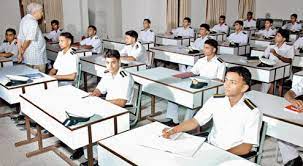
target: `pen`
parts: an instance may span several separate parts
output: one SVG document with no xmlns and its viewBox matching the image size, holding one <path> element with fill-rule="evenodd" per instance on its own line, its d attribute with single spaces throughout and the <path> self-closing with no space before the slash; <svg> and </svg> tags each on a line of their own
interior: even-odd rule
<svg viewBox="0 0 303 166">
<path fill-rule="evenodd" d="M 173 127 L 169 129 L 165 132 L 168 133 L 173 130 Z M 162 135 L 159 135 L 159 137 L 162 137 Z"/>
<path fill-rule="evenodd" d="M 82 97 L 81 96 L 82 99 L 86 98 L 90 96 L 90 94 Z"/>
</svg>

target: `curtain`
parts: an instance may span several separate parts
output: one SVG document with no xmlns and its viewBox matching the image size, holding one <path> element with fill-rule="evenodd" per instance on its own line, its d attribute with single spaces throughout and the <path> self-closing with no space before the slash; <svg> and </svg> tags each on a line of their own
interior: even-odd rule
<svg viewBox="0 0 303 166">
<path fill-rule="evenodd" d="M 206 22 L 211 26 L 212 26 L 218 23 L 218 22 L 220 15 L 226 15 L 226 1 L 228 0 L 207 0 L 206 13 Z"/>
<path fill-rule="evenodd" d="M 238 8 L 239 14 L 239 18 L 242 19 L 246 18 L 247 12 L 251 11 L 251 12 L 255 13 L 256 4 L 255 0 L 239 0 L 239 4 Z"/>
<path fill-rule="evenodd" d="M 178 0 L 167 0 L 167 7 L 166 16 L 167 30 L 171 30 L 173 28 L 177 27 L 178 21 Z"/>
<path fill-rule="evenodd" d="M 177 26 L 182 26 L 183 21 L 184 17 L 188 17 L 189 16 L 190 6 L 190 0 L 179 0 L 180 5 L 179 6 L 179 12 L 180 10 L 179 17 L 179 25 Z"/>
</svg>

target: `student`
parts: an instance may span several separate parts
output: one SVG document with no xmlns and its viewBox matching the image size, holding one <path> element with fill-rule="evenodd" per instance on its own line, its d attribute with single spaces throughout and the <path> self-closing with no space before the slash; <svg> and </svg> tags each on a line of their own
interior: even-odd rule
<svg viewBox="0 0 303 166">
<path fill-rule="evenodd" d="M 242 21 L 238 20 L 237 21 L 236 20 L 234 24 L 235 30 L 235 32 L 231 34 L 230 35 L 227 39 L 230 43 L 231 42 L 239 44 L 239 46 L 246 45 L 248 44 L 248 37 L 246 33 L 247 32 L 242 31 L 243 23 Z"/>
<path fill-rule="evenodd" d="M 131 101 L 131 98 L 133 93 L 134 85 L 134 81 L 130 73 L 129 73 L 120 67 L 120 55 L 118 51 L 116 50 L 109 50 L 106 54 L 105 56 L 106 60 L 106 66 L 107 70 L 105 75 L 98 84 L 96 88 L 93 92 L 89 94 L 93 96 L 98 96 L 105 95 L 106 93 L 106 98 L 104 99 L 116 105 L 121 107 L 125 107 L 125 105 Z M 83 152 L 82 147 L 81 149 L 77 149 L 75 153 L 71 156 L 71 159 L 76 159 L 80 158 L 83 154 Z M 82 165 L 88 165 L 87 161 L 81 164 Z M 95 160 L 93 165 L 97 165 L 97 161 Z M 86 150 L 83 151 L 86 153 Z"/>
<path fill-rule="evenodd" d="M 199 36 L 194 42 L 192 46 L 189 47 L 193 49 L 195 50 L 198 50 L 203 51 L 205 41 L 212 38 L 209 36 L 210 26 L 207 24 L 201 24 L 200 27 L 199 32 Z M 192 68 L 191 66 L 187 66 L 185 65 L 179 64 L 179 71 L 184 72 L 190 71 L 191 67 Z"/>
<path fill-rule="evenodd" d="M 220 32 L 218 33 L 223 33 L 227 34 L 229 30 L 229 28 L 227 24 L 225 22 L 226 17 L 223 15 L 222 14 L 219 18 L 219 23 L 212 28 L 211 31 Z"/>
<path fill-rule="evenodd" d="M 222 59 L 216 56 L 218 48 L 218 43 L 217 41 L 213 39 L 208 39 L 210 40 L 206 40 L 204 45 L 204 49 L 203 49 L 205 57 L 202 58 L 197 61 L 191 70 L 191 74 L 194 75 L 198 75 L 211 79 L 219 80 L 223 81 L 225 72 L 226 66 Z M 176 125 L 179 123 L 178 114 L 178 105 L 174 104 L 175 103 L 168 102 L 166 117 L 167 118 L 165 124 L 172 126 Z M 185 117 L 184 119 L 186 120 L 191 119 L 194 113 L 194 110 L 187 109 Z"/>
<path fill-rule="evenodd" d="M 68 85 L 72 85 L 77 75 L 77 62 L 78 62 L 75 50 L 74 51 L 71 47 L 72 42 L 73 44 L 73 36 L 68 32 L 64 32 L 60 34 L 59 39 L 59 45 L 62 50 L 63 51 L 58 52 L 58 55 L 55 61 L 52 69 L 50 70 L 49 75 L 56 78 L 59 82 L 59 86 Z"/>
<path fill-rule="evenodd" d="M 138 33 L 136 31 L 132 30 L 125 32 L 125 41 L 126 45 L 124 47 L 120 52 L 121 58 L 122 60 L 133 61 L 138 61 L 143 63 L 147 63 L 146 50 L 144 46 L 139 42 L 137 41 L 138 37 Z"/>
<path fill-rule="evenodd" d="M 191 23 L 191 19 L 189 17 L 185 17 L 183 20 L 183 26 L 181 27 L 176 28 L 178 29 L 173 29 L 172 32 L 169 33 L 175 36 L 179 36 L 194 37 L 194 30 L 193 30 L 191 26 L 190 28 Z"/>
<path fill-rule="evenodd" d="M 81 47 L 87 49 L 92 49 L 92 52 L 96 54 L 102 53 L 102 40 L 96 35 L 97 31 L 97 28 L 95 26 L 91 25 L 89 25 L 87 30 L 87 34 L 88 36 L 80 42 Z"/>
<path fill-rule="evenodd" d="M 155 34 L 151 28 L 150 29 L 151 21 L 148 19 L 144 19 L 143 24 L 144 29 L 141 30 L 139 34 L 139 39 L 138 39 L 139 41 L 148 43 L 149 42 L 154 42 L 155 38 Z"/>
<path fill-rule="evenodd" d="M 282 29 L 286 29 L 291 31 L 294 32 L 298 32 L 302 30 L 302 27 L 301 22 L 300 24 L 297 20 L 297 14 L 292 14 L 290 18 L 291 19 L 290 22 L 282 26 Z"/>
<path fill-rule="evenodd" d="M 45 37 L 46 40 L 50 42 L 58 42 L 59 40 L 59 38 L 61 31 L 59 28 L 59 21 L 57 20 L 52 20 L 51 23 L 52 32 L 51 30 Z"/>
<path fill-rule="evenodd" d="M 260 128 L 261 128 L 262 114 L 254 104 L 247 98 L 245 94 L 250 88 L 251 74 L 248 69 L 241 67 L 233 67 L 229 68 L 225 77 L 224 87 L 225 95 L 216 95 L 209 99 L 192 119 L 183 122 L 179 125 L 174 127 L 170 130 L 167 127 L 162 130 L 163 137 L 167 138 L 176 133 L 189 131 L 195 129 L 200 126 L 202 126 L 212 119 L 214 124 L 210 133 L 208 136 L 208 142 L 213 145 L 237 155 L 241 156 L 246 155 L 250 152 L 254 145 L 258 145 Z"/>
<path fill-rule="evenodd" d="M 293 145 L 293 144 L 282 141 L 278 141 L 279 149 L 280 150 L 283 161 L 283 164 L 286 166 L 301 166 L 303 165 L 302 158 L 301 158 L 297 149 L 296 150 L 297 146 Z M 286 93 L 284 97 L 288 101 L 294 106 L 303 111 L 303 101 L 301 100 L 295 99 L 299 96 L 303 95 L 303 81 L 300 81 L 300 82 L 292 87 L 292 89 L 287 92 Z"/>
<path fill-rule="evenodd" d="M 265 28 L 262 30 L 258 30 L 260 31 L 256 32 L 256 35 L 260 35 L 260 36 L 268 38 L 269 37 L 275 36 L 276 35 L 276 31 L 278 31 L 272 26 L 273 24 L 273 20 L 271 19 L 265 19 Z"/>
<path fill-rule="evenodd" d="M 256 21 L 257 20 L 253 19 L 253 12 L 247 12 L 247 18 L 248 19 L 244 20 L 244 26 L 245 28 L 249 28 L 256 27 Z"/>
<path fill-rule="evenodd" d="M 275 45 L 269 45 L 264 52 L 264 57 L 269 59 L 278 63 L 284 62 L 285 63 L 292 63 L 292 60 L 294 56 L 294 50 L 293 46 L 287 45 L 286 41 L 287 42 L 289 38 L 289 33 L 288 31 L 283 29 L 279 29 L 275 37 Z M 262 82 L 261 90 L 262 92 L 267 93 L 267 92 L 273 94 L 273 84 L 263 83 Z M 282 86 L 279 86 L 279 94 L 281 97 L 282 90 Z M 279 84 L 281 84 L 282 79 Z"/>
<path fill-rule="evenodd" d="M 303 50 L 303 37 L 299 37 L 301 38 L 298 38 L 295 42 L 293 46 L 294 46 L 295 52 L 296 53 L 300 52 L 300 50 Z"/>
<path fill-rule="evenodd" d="M 0 47 L 0 57 L 2 57 L 11 58 L 13 62 L 17 62 L 18 50 L 17 42 L 16 37 L 16 33 L 15 29 L 9 28 L 8 28 L 5 33 L 5 40 L 1 46 Z"/>
</svg>

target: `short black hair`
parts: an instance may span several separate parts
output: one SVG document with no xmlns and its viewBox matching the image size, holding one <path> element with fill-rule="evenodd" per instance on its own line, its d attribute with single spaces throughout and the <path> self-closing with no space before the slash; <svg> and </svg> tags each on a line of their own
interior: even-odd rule
<svg viewBox="0 0 303 166">
<path fill-rule="evenodd" d="M 59 25 L 59 21 L 57 20 L 52 20 L 51 22 L 51 26 L 53 24 Z"/>
<path fill-rule="evenodd" d="M 115 59 L 120 60 L 120 54 L 118 50 L 112 49 L 110 49 L 106 52 L 105 57 L 106 58 L 117 58 Z"/>
<path fill-rule="evenodd" d="M 243 23 L 243 21 L 239 20 L 237 20 L 233 23 L 236 24 L 237 23 L 241 25 L 241 26 L 245 25 Z"/>
<path fill-rule="evenodd" d="M 225 21 L 226 17 L 225 15 L 224 15 L 222 15 L 218 18 L 223 18 Z"/>
<path fill-rule="evenodd" d="M 242 66 L 236 66 L 228 68 L 226 73 L 231 72 L 237 73 L 238 75 L 242 77 L 244 82 L 249 86 L 249 90 L 250 89 L 251 83 L 251 76 L 252 78 L 250 71 L 246 68 Z"/>
<path fill-rule="evenodd" d="M 97 32 L 97 30 L 96 26 L 92 25 L 89 25 L 88 28 L 92 28 L 93 30 Z"/>
<path fill-rule="evenodd" d="M 281 34 L 282 37 L 286 39 L 286 41 L 289 41 L 289 32 L 290 34 L 289 30 L 284 29 L 280 28 L 279 28 L 277 32 L 277 33 Z"/>
<path fill-rule="evenodd" d="M 249 15 L 253 16 L 253 12 L 249 11 L 248 13 L 247 11 L 247 15 Z"/>
<path fill-rule="evenodd" d="M 74 38 L 72 34 L 68 32 L 63 32 L 59 35 L 62 36 L 71 40 L 71 44 L 73 44 L 74 40 Z"/>
<path fill-rule="evenodd" d="M 273 23 L 273 19 L 268 18 L 264 20 L 266 21 L 264 22 L 269 21 L 271 23 Z"/>
<path fill-rule="evenodd" d="M 144 19 L 143 23 L 145 21 L 147 21 L 150 25 L 151 23 L 150 19 L 146 19 L 148 18 Z"/>
<path fill-rule="evenodd" d="M 190 24 L 191 22 L 191 18 L 190 17 L 186 17 L 182 20 L 187 20 Z"/>
<path fill-rule="evenodd" d="M 218 42 L 216 40 L 212 39 L 207 39 L 209 40 L 206 40 L 204 44 L 207 44 L 215 48 L 216 50 L 216 52 L 215 52 L 217 55 L 218 47 Z"/>
<path fill-rule="evenodd" d="M 291 17 L 295 17 L 297 20 L 297 14 L 293 13 L 295 14 L 291 14 Z"/>
<path fill-rule="evenodd" d="M 200 25 L 200 28 L 202 28 L 202 27 L 206 29 L 208 31 L 210 31 L 210 26 L 207 24 L 204 23 Z"/>
<path fill-rule="evenodd" d="M 8 28 L 7 30 L 6 28 L 6 34 L 9 32 L 14 33 L 12 34 L 16 35 L 16 30 L 12 28 Z"/>
<path fill-rule="evenodd" d="M 137 42 L 138 34 L 137 32 L 133 30 L 128 30 L 130 31 L 125 32 L 125 35 L 131 36 L 131 37 L 135 38 L 135 39 Z"/>
</svg>

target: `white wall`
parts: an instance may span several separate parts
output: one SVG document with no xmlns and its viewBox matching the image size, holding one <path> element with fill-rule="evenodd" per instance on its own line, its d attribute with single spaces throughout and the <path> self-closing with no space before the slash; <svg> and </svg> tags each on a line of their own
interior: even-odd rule
<svg viewBox="0 0 303 166">
<path fill-rule="evenodd" d="M 298 14 L 298 19 L 303 20 L 303 0 L 256 0 L 256 17 L 263 18 L 264 18 L 266 13 L 270 13 L 271 14 L 271 18 L 284 19 L 289 19 L 291 14 L 294 13 Z"/>
<path fill-rule="evenodd" d="M 1 21 L 0 28 L 0 39 L 1 43 L 4 39 L 5 35 L 5 30 L 8 28 L 14 28 L 17 32 L 18 35 L 19 25 L 19 23 L 21 19 L 19 4 L 19 1 L 17 0 L 1 0 L 0 11 L 0 23 Z"/>
<path fill-rule="evenodd" d="M 205 23 L 206 19 L 206 6 L 207 0 L 191 0 L 191 7 L 190 16 L 192 20 L 191 26 L 194 28 L 198 28 L 199 27 L 201 23 Z"/>
</svg>

